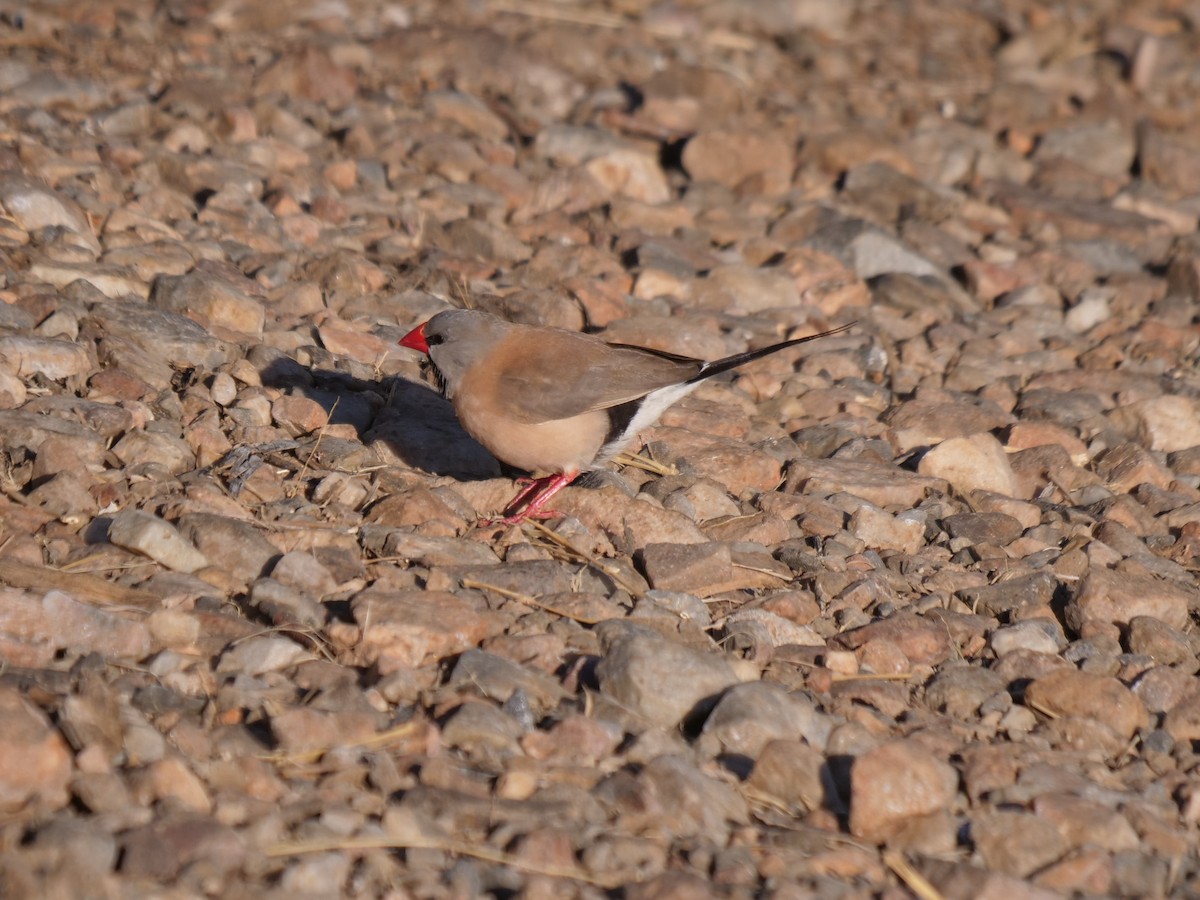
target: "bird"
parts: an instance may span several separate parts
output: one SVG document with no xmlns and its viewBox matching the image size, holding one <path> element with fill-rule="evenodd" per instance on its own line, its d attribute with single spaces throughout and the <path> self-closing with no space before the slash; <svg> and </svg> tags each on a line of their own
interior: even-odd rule
<svg viewBox="0 0 1200 900">
<path fill-rule="evenodd" d="M 657 422 L 667 409 L 711 377 L 788 348 L 845 331 L 856 323 L 708 362 L 645 347 L 606 342 L 599 336 L 553 327 L 513 323 L 478 309 L 448 309 L 436 314 L 400 338 L 399 345 L 425 354 L 433 380 L 444 398 L 450 401 L 464 430 L 500 461 L 535 477 L 521 480 L 523 487 L 501 513 L 505 525 L 560 516 L 546 504 L 583 472 L 602 468 L 639 433 Z"/>
</svg>

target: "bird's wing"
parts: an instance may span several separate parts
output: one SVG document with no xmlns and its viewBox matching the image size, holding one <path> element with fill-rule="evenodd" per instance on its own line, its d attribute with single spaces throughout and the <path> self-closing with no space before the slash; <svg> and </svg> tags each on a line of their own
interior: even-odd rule
<svg viewBox="0 0 1200 900">
<path fill-rule="evenodd" d="M 564 419 L 636 400 L 657 389 L 690 380 L 702 370 L 702 361 L 637 347 L 608 344 L 580 334 L 577 340 L 558 343 L 552 348 L 526 345 L 524 355 L 504 360 L 498 372 L 498 401 L 512 418 L 529 423 Z"/>
</svg>

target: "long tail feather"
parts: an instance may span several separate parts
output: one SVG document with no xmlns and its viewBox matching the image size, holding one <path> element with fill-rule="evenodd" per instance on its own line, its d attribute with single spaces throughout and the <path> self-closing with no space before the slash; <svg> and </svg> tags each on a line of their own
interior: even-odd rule
<svg viewBox="0 0 1200 900">
<path fill-rule="evenodd" d="M 835 329 L 804 337 L 786 341 L 703 364 L 698 374 L 687 381 L 690 384 L 738 367 L 744 364 L 794 346 L 843 332 L 854 326 L 856 321 Z"/>
</svg>

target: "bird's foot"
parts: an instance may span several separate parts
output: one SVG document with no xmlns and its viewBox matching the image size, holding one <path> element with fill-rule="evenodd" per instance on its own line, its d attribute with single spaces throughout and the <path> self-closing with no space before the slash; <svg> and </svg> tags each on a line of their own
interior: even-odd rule
<svg viewBox="0 0 1200 900">
<path fill-rule="evenodd" d="M 530 519 L 544 520 L 559 517 L 563 514 L 556 510 L 544 508 L 546 503 L 559 491 L 577 477 L 578 472 L 553 475 L 535 479 L 521 479 L 517 482 L 525 485 L 513 500 L 507 505 L 499 519 L 481 519 L 480 524 L 486 527 L 494 524 L 515 525 Z"/>
</svg>

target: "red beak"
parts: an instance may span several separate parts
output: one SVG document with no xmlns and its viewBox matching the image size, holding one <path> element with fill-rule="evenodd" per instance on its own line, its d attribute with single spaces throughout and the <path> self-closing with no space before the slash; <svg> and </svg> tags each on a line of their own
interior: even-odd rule
<svg viewBox="0 0 1200 900">
<path fill-rule="evenodd" d="M 401 346 L 424 353 L 428 355 L 429 351 L 429 347 L 425 337 L 425 328 L 427 323 L 423 323 L 405 335 L 398 343 Z"/>
</svg>

